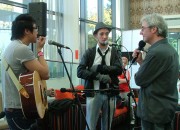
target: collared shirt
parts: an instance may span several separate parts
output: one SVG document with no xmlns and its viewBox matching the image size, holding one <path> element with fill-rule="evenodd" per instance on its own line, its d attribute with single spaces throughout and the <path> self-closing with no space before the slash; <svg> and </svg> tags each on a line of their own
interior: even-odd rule
<svg viewBox="0 0 180 130">
<path fill-rule="evenodd" d="M 102 58 L 100 54 L 98 52 L 98 47 L 103 55 L 104 55 L 107 49 L 109 48 L 108 54 L 107 52 L 105 59 L 107 67 L 108 66 L 110 66 L 111 51 L 113 49 L 109 46 L 106 46 L 108 47 L 104 50 L 100 49 L 98 44 L 97 43 L 96 49 L 96 53 L 95 58 L 93 64 L 94 65 L 100 65 L 101 64 Z M 95 90 L 99 90 L 99 81 L 98 80 L 94 80 L 94 88 Z"/>
</svg>

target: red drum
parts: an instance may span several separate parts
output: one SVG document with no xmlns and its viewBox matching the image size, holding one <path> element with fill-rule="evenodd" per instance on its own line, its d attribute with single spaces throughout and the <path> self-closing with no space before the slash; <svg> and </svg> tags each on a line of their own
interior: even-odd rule
<svg viewBox="0 0 180 130">
<path fill-rule="evenodd" d="M 174 124 L 174 130 L 180 130 L 180 111 L 176 111 L 175 115 Z"/>
<path fill-rule="evenodd" d="M 64 99 L 60 100 L 55 100 L 51 103 L 49 104 L 49 108 L 48 112 L 49 118 L 50 130 L 85 130 L 86 124 L 85 125 L 85 120 L 82 114 L 81 110 L 77 104 L 75 104 L 74 100 L 70 99 Z"/>
</svg>

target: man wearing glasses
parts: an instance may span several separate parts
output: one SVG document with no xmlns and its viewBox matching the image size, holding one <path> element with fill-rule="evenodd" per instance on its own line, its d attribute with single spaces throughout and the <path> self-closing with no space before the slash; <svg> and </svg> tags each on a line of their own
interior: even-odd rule
<svg viewBox="0 0 180 130">
<path fill-rule="evenodd" d="M 4 58 L 10 66 L 14 74 L 16 75 L 17 79 L 19 79 L 19 75 L 22 73 L 31 72 L 37 71 L 42 79 L 45 80 L 49 79 L 49 73 L 48 66 L 44 58 L 44 53 L 43 55 L 42 48 L 44 47 L 45 41 L 45 37 L 40 36 L 37 41 L 38 30 L 34 19 L 28 14 L 20 14 L 20 15 L 16 17 L 14 21 L 12 23 L 12 32 L 11 41 L 12 41 L 7 47 L 3 53 L 2 58 Z M 3 65 L 1 65 L 2 67 L 2 86 L 5 112 L 7 121 L 10 129 L 12 130 L 33 129 L 31 126 L 36 121 L 32 119 L 25 119 L 24 115 L 23 115 L 19 92 L 10 77 L 10 76 L 5 69 Z M 37 49 L 36 47 L 37 54 L 36 56 L 28 46 L 31 43 L 36 43 Z M 37 56 L 38 58 L 35 57 Z"/>
<path fill-rule="evenodd" d="M 137 57 L 137 62 L 139 63 L 140 67 L 134 76 L 136 84 L 140 87 L 137 114 L 141 119 L 142 130 L 173 130 L 172 125 L 172 121 L 175 114 L 175 111 L 178 104 L 177 82 L 178 78 L 179 66 L 178 55 L 176 51 L 168 42 L 167 35 L 168 29 L 167 25 L 164 20 L 160 15 L 156 14 L 149 14 L 151 15 L 144 16 L 141 20 L 142 28 L 140 33 L 143 37 L 144 42 L 148 43 L 151 45 L 148 50 L 145 59 L 142 58 L 142 53 L 138 50 L 133 51 L 133 57 Z"/>
</svg>

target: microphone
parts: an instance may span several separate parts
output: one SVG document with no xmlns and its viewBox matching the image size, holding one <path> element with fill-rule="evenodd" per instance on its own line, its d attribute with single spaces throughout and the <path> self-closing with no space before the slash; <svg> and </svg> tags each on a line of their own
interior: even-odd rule
<svg viewBox="0 0 180 130">
<path fill-rule="evenodd" d="M 65 88 L 61 88 L 60 91 L 63 92 L 69 92 L 69 90 Z"/>
<path fill-rule="evenodd" d="M 142 39 L 139 43 L 138 51 L 139 49 L 140 51 L 144 49 L 143 48 L 146 44 Z M 137 54 L 137 57 L 136 57 L 132 59 L 130 67 L 131 67 L 131 66 L 136 60 L 138 56 Z"/>
<path fill-rule="evenodd" d="M 58 47 L 67 48 L 65 49 L 70 49 L 70 48 L 64 45 L 51 40 L 48 40 L 48 44 L 50 45 L 54 45 Z"/>
</svg>

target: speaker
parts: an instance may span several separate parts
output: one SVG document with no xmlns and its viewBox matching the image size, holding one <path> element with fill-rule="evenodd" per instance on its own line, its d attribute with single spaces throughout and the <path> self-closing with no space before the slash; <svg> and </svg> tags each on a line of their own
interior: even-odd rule
<svg viewBox="0 0 180 130">
<path fill-rule="evenodd" d="M 36 21 L 36 23 L 38 27 L 38 35 L 41 36 L 46 36 L 47 20 L 47 4 L 43 2 L 31 2 L 33 3 L 29 3 L 28 6 L 28 12 Z"/>
</svg>

